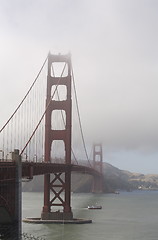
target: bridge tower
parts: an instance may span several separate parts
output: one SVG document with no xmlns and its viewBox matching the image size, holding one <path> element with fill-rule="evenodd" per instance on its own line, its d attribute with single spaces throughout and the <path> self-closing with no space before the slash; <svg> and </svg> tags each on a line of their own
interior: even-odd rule
<svg viewBox="0 0 158 240">
<path fill-rule="evenodd" d="M 45 116 L 45 162 L 51 162 L 51 150 L 53 141 L 57 141 L 59 140 L 64 142 L 65 150 L 65 158 L 64 160 L 65 166 L 62 171 L 57 172 L 52 174 L 46 174 L 44 177 L 44 204 L 41 216 L 42 220 L 66 220 L 73 219 L 73 215 L 71 209 L 71 147 L 71 120 L 72 110 L 71 87 L 71 59 L 70 54 L 64 55 L 55 55 L 49 54 L 48 59 L 48 66 L 47 87 L 46 106 L 47 110 Z M 53 128 L 52 115 L 55 110 L 65 110 L 65 129 L 61 130 L 54 130 Z M 60 99 L 56 100 L 52 100 L 51 92 L 53 85 L 56 90 L 59 85 L 66 86 L 66 99 L 61 101 Z M 54 76 L 52 73 L 52 65 L 55 63 L 61 63 L 66 65 L 67 71 L 67 75 L 62 76 Z M 57 206 L 61 207 L 63 211 L 54 211 L 50 209 Z"/>
<path fill-rule="evenodd" d="M 101 175 L 102 176 L 94 176 L 93 180 L 92 191 L 94 193 L 99 193 L 103 192 L 103 157 L 102 148 L 102 144 L 98 143 L 99 144 L 94 144 L 93 147 L 93 168 L 99 171 Z"/>
</svg>

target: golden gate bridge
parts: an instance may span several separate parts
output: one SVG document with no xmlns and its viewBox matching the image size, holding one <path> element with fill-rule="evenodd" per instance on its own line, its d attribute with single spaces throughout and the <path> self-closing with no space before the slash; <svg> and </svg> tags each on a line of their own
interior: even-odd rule
<svg viewBox="0 0 158 240">
<path fill-rule="evenodd" d="M 103 192 L 103 186 L 102 163 L 103 161 L 101 144 L 94 144 L 93 149 L 93 160 L 89 159 L 84 138 L 74 78 L 70 54 L 62 55 L 61 54 L 55 55 L 49 53 L 31 86 L 21 102 L 11 116 L 0 130 L 0 227 L 0 239 L 21 239 L 21 179 L 31 179 L 35 176 L 40 175 L 44 175 L 44 202 L 40 220 L 45 221 L 74 221 L 71 205 L 71 172 L 74 171 L 93 175 L 93 179 L 92 192 Z M 6 226 L 10 229 L 10 237 L 6 238 L 4 230 Z M 84 157 L 81 153 L 81 144 L 86 160 L 83 161 Z M 54 207 L 59 207 L 60 211 L 56 212 Z M 44 75 L 47 71 L 47 80 Z M 47 62 L 47 70 L 44 70 Z M 78 116 L 76 120 L 73 116 Z M 79 158 L 77 154 L 83 156 Z M 81 141 L 78 141 L 80 135 Z M 72 85 L 74 90 L 72 93 Z M 78 161 L 82 158 L 82 162 Z"/>
</svg>

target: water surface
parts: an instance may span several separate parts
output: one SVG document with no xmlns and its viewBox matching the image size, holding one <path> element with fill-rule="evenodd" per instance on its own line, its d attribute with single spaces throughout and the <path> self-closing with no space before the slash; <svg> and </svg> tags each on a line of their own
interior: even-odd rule
<svg viewBox="0 0 158 240">
<path fill-rule="evenodd" d="M 158 192 L 154 191 L 137 191 L 128 193 L 122 192 L 119 194 L 72 194 L 72 206 L 74 217 L 79 218 L 92 219 L 93 223 L 91 224 L 71 225 L 39 224 L 29 224 L 23 223 L 23 232 L 26 232 L 35 236 L 39 236 L 49 240 L 58 240 L 62 239 L 67 240 L 134 240 L 158 240 Z M 43 193 L 23 193 L 23 217 L 40 217 L 43 204 Z M 86 206 L 95 204 L 102 205 L 102 210 L 88 210 Z"/>
</svg>

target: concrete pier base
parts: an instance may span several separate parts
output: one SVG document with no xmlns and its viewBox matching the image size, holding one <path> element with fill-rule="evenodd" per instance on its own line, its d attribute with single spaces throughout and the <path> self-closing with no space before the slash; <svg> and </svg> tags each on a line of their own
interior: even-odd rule
<svg viewBox="0 0 158 240">
<path fill-rule="evenodd" d="M 76 218 L 69 220 L 58 220 L 60 219 L 56 220 L 44 220 L 40 218 L 26 218 L 22 220 L 24 221 L 23 222 L 27 223 L 38 224 L 87 224 L 92 223 L 92 220 L 82 219 L 74 219 Z"/>
<path fill-rule="evenodd" d="M 68 213 L 57 211 L 55 212 L 47 212 L 49 213 L 42 212 L 41 217 L 42 220 L 72 220 L 73 218 L 73 213 L 71 212 L 66 212 Z"/>
</svg>

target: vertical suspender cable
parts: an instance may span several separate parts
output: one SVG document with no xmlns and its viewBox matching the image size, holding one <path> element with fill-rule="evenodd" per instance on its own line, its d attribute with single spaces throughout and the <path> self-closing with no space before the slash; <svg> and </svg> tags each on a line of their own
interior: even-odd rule
<svg viewBox="0 0 158 240">
<path fill-rule="evenodd" d="M 85 152 L 86 156 L 87 159 L 91 167 L 91 163 L 90 163 L 87 151 L 85 142 L 83 132 L 81 121 L 79 110 L 79 107 L 78 102 L 76 89 L 75 84 L 73 71 L 73 67 L 72 69 L 72 76 L 74 89 L 75 97 L 76 104 L 77 110 L 79 121 L 80 128 L 81 134 L 82 139 Z"/>
<path fill-rule="evenodd" d="M 77 165 L 78 163 L 78 162 L 74 152 L 72 148 L 72 145 L 71 147 L 71 151 L 75 161 L 76 161 Z M 63 123 L 66 128 L 66 125 L 63 114 L 62 110 L 61 109 L 61 114 Z M 58 88 L 56 92 L 57 92 L 57 97 L 60 102 L 60 98 Z M 53 76 L 55 77 L 55 74 L 53 66 L 52 67 Z"/>
<path fill-rule="evenodd" d="M 43 69 L 48 58 L 48 54 L 40 70 L 35 79 L 33 83 L 26 94 L 21 102 L 15 110 L 11 116 L 8 120 L 0 130 L 0 134 L 3 130 L 13 117 L 20 107 L 25 100 L 28 95 L 35 84 L 39 76 Z"/>
<path fill-rule="evenodd" d="M 60 77 L 57 83 L 54 91 L 45 109 L 45 110 L 40 119 L 33 132 L 27 142 L 24 147 L 20 153 L 20 155 L 22 155 L 24 151 L 34 136 L 42 121 L 51 102 L 56 92 L 60 81 L 64 72 L 66 65 L 67 64 L 65 64 Z"/>
</svg>

